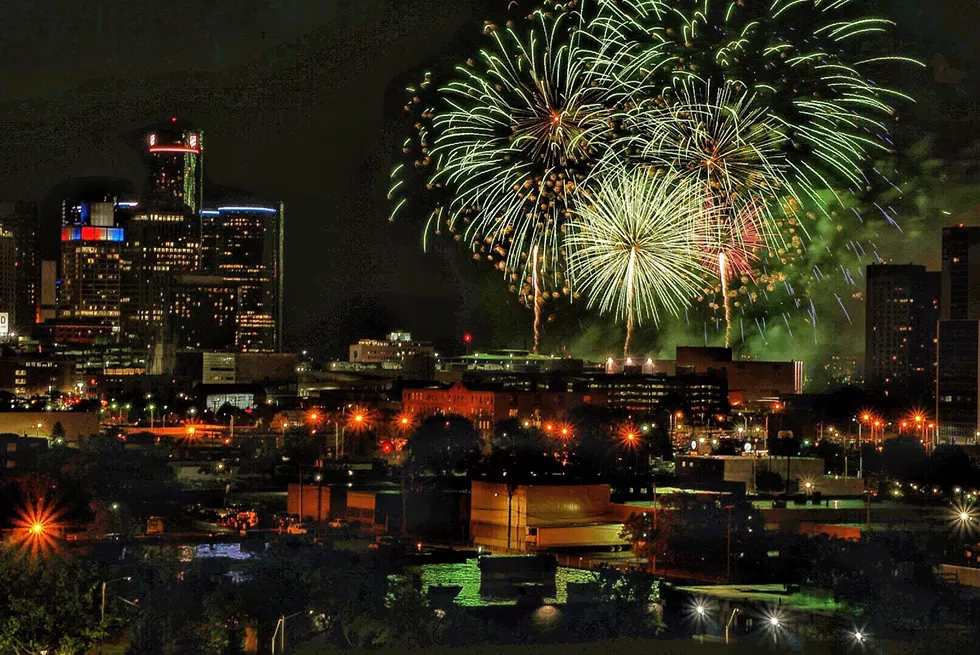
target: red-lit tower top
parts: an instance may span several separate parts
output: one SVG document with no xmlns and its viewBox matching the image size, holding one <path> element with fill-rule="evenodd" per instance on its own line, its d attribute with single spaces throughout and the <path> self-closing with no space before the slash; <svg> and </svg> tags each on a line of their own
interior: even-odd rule
<svg viewBox="0 0 980 655">
<path fill-rule="evenodd" d="M 144 192 L 145 209 L 158 209 L 162 211 L 176 211 L 188 209 L 194 214 L 200 209 L 202 198 L 203 166 L 203 133 L 188 122 L 174 117 L 166 121 L 146 128 L 142 146 L 145 160 L 149 168 L 149 176 Z"/>
</svg>

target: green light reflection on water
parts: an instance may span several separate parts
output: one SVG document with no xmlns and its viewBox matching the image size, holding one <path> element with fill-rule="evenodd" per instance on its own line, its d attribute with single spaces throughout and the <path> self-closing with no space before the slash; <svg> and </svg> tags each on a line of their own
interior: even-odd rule
<svg viewBox="0 0 980 655">
<path fill-rule="evenodd" d="M 447 564 L 427 564 L 412 568 L 418 571 L 425 593 L 431 585 L 441 586 L 458 585 L 463 587 L 456 598 L 456 604 L 463 606 L 516 605 L 516 598 L 480 596 L 480 570 L 478 566 L 478 560 L 474 558 L 463 563 Z M 583 583 L 596 581 L 597 577 L 595 572 L 587 570 L 558 567 L 556 573 L 556 593 L 554 598 L 545 598 L 544 602 L 563 604 L 567 601 L 567 585 L 570 581 Z"/>
</svg>

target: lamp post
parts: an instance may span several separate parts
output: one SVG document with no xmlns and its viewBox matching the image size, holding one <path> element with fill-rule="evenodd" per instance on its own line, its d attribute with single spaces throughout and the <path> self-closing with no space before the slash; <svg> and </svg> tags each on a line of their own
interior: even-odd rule
<svg viewBox="0 0 980 655">
<path fill-rule="evenodd" d="M 301 611 L 287 616 L 283 614 L 278 621 L 271 641 L 271 651 L 272 655 L 275 655 L 276 651 L 276 638 L 278 635 L 280 645 L 279 650 L 280 654 L 285 652 L 285 625 L 286 621 L 299 615 L 307 613 L 312 615 L 312 611 L 308 612 Z"/>
<path fill-rule="evenodd" d="M 737 612 L 739 611 L 738 608 L 733 608 L 730 616 L 725 625 L 725 644 L 730 644 L 730 627 L 734 619 Z"/>
<path fill-rule="evenodd" d="M 100 624 L 99 651 L 99 655 L 103 654 L 104 631 L 106 596 L 106 589 L 109 584 L 119 581 L 127 581 L 131 580 L 131 576 L 125 576 L 101 582 Z"/>
</svg>

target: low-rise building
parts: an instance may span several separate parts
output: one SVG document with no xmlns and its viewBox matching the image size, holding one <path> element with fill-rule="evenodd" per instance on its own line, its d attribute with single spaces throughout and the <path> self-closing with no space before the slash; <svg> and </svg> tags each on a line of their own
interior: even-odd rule
<svg viewBox="0 0 980 655">
<path fill-rule="evenodd" d="M 402 392 L 403 411 L 419 418 L 424 418 L 435 415 L 459 415 L 471 420 L 480 431 L 489 432 L 497 422 L 511 418 L 537 421 L 561 417 L 572 410 L 592 402 L 592 394 L 572 391 L 522 391 L 480 387 L 458 382 L 448 386 L 435 384 L 420 388 L 405 388 Z"/>
<path fill-rule="evenodd" d="M 388 334 L 385 340 L 362 339 L 349 347 L 349 361 L 353 363 L 378 364 L 389 366 L 400 367 L 407 358 L 417 355 L 434 356 L 434 349 L 431 344 L 413 340 L 409 332 L 395 331 Z"/>
</svg>

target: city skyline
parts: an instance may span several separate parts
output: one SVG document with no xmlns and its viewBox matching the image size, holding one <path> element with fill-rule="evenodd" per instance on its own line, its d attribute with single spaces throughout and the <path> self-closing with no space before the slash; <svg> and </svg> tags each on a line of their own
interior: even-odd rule
<svg viewBox="0 0 980 655">
<path fill-rule="evenodd" d="M 359 122 L 354 150 L 338 145 L 332 149 L 341 154 L 319 165 L 310 157 L 339 133 L 323 129 L 331 123 L 330 113 L 315 118 L 297 99 L 277 110 L 261 101 L 244 121 L 236 110 L 233 89 L 283 72 L 284 84 L 297 84 L 295 65 L 328 47 L 329 39 L 322 28 L 303 41 L 296 36 L 321 21 L 367 32 L 387 13 L 386 2 L 350 13 L 313 10 L 302 16 L 292 16 L 269 3 L 263 29 L 251 30 L 248 17 L 226 28 L 242 38 L 223 58 L 189 35 L 187 52 L 167 63 L 161 52 L 145 52 L 145 59 L 159 63 L 132 88 L 133 97 L 148 100 L 137 107 L 126 100 L 116 106 L 113 120 L 123 119 L 108 131 L 93 112 L 109 94 L 119 95 L 118 63 L 111 60 L 112 45 L 98 50 L 108 63 L 105 74 L 57 75 L 57 70 L 77 70 L 58 50 L 41 57 L 47 76 L 33 88 L 14 83 L 6 93 L 12 116 L 44 115 L 51 107 L 44 84 L 74 94 L 78 120 L 98 125 L 96 135 L 66 169 L 65 157 L 81 145 L 69 139 L 64 153 L 47 146 L 39 160 L 41 171 L 63 170 L 77 177 L 101 175 L 141 179 L 137 162 L 118 137 L 138 126 L 176 114 L 194 121 L 208 134 L 210 153 L 206 175 L 217 182 L 247 187 L 258 195 L 283 198 L 290 207 L 292 229 L 286 237 L 286 258 L 295 263 L 286 282 L 286 341 L 292 348 L 308 348 L 321 354 L 340 355 L 347 343 L 363 335 L 379 336 L 400 325 L 448 345 L 468 330 L 489 346 L 520 346 L 531 339 L 526 312 L 511 295 L 497 291 L 493 273 L 466 265 L 466 256 L 445 243 L 427 256 L 416 252 L 419 237 L 408 225 L 384 224 L 383 169 L 401 129 L 398 111 L 401 81 L 414 79 L 416 64 L 385 55 L 362 55 L 380 66 L 356 82 L 334 64 L 324 67 L 324 79 L 339 79 L 342 87 L 373 89 L 371 129 Z M 956 100 L 972 82 L 959 80 L 956 71 L 967 69 L 971 54 L 952 40 L 939 40 L 959 28 L 946 13 L 930 14 L 930 25 L 915 24 L 917 14 L 899 6 L 898 27 L 923 32 L 915 54 L 929 62 L 930 90 L 913 111 L 916 125 L 940 136 L 939 152 L 956 153 L 962 148 L 948 145 L 970 120 L 967 106 Z M 396 12 L 391 37 L 402 39 L 417 65 L 446 58 L 477 40 L 476 19 L 502 9 L 491 1 L 425 7 L 441 17 L 423 30 L 428 14 Z M 561 344 L 595 357 L 613 349 L 616 337 L 594 346 L 589 325 L 603 326 L 601 321 L 585 320 L 574 311 L 546 327 L 546 342 L 552 351 Z M 24 179 L 16 169 L 0 193 L 4 198 L 39 198 L 66 176 L 47 173 L 48 180 Z M 796 337 L 771 345 L 776 355 L 799 356 L 818 352 L 810 338 Z M 317 136 L 304 143 L 280 118 L 298 113 Z M 668 332 L 658 345 L 656 332 L 639 333 L 648 350 L 668 350 L 682 340 Z M 103 39 L 135 18 L 121 14 L 105 18 Z M 180 85 L 171 73 L 194 69 L 197 60 L 201 68 L 192 87 Z M 5 143 L 36 149 L 22 128 L 17 128 Z M 938 248 L 914 255 L 915 262 L 938 268 Z M 361 266 L 356 253 L 385 253 L 356 275 L 351 272 Z M 900 264 L 912 259 L 901 247 L 881 254 Z M 857 355 L 863 340 L 857 324 L 848 345 Z M 221 83 L 213 71 L 235 71 L 230 87 Z M 205 88 L 216 88 L 213 109 L 202 104 Z M 847 325 L 843 314 L 820 316 L 828 324 Z M 289 164 L 281 171 L 262 164 L 277 158 Z M 941 113 L 933 111 L 939 99 L 951 100 Z M 226 43 L 219 29 L 210 45 Z M 250 137 L 236 143 L 238 129 Z M 265 61 L 257 70 L 247 62 Z M 248 142 L 260 148 L 250 152 Z"/>
</svg>

